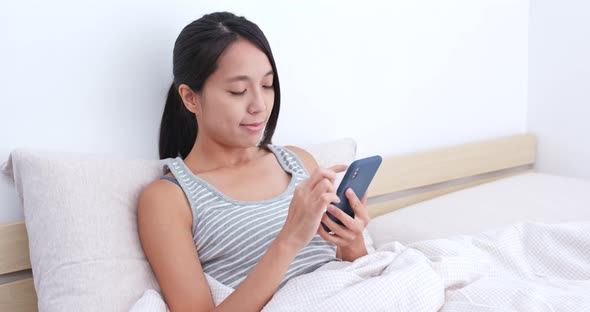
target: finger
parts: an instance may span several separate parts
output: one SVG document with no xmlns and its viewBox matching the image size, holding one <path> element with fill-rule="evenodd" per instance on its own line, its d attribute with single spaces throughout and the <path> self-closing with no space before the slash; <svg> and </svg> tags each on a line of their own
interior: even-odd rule
<svg viewBox="0 0 590 312">
<path fill-rule="evenodd" d="M 340 164 L 338 165 L 334 165 L 328 168 L 330 170 L 336 173 L 342 172 L 346 170 L 348 167 L 348 166 L 344 164 Z"/>
<path fill-rule="evenodd" d="M 340 164 L 342 165 L 335 165 L 323 170 L 327 170 L 328 175 L 324 176 L 324 180 L 325 179 L 329 180 L 330 184 L 331 188 L 330 186 L 329 192 L 336 192 L 335 183 L 336 174 L 343 171 L 347 169 L 347 165 Z"/>
<path fill-rule="evenodd" d="M 340 202 L 340 198 L 336 194 L 333 185 L 325 179 L 317 185 L 311 192 L 309 195 L 312 200 L 324 210 L 327 208 L 328 204 L 332 203 L 336 203 Z"/>
<path fill-rule="evenodd" d="M 368 193 L 366 191 L 365 193 L 362 199 L 361 198 L 361 203 L 366 206 Z"/>
<path fill-rule="evenodd" d="M 326 211 L 330 204 L 331 203 L 336 203 L 340 202 L 340 198 L 334 193 L 324 193 L 320 195 L 319 194 L 319 199 L 318 205 L 321 206 L 324 211 Z"/>
<path fill-rule="evenodd" d="M 335 188 L 328 180 L 324 179 L 311 191 L 310 195 L 312 199 L 316 201 L 317 204 L 321 206 L 321 208 L 325 211 L 327 207 L 330 203 L 338 203 L 342 200 L 335 194 Z"/>
<path fill-rule="evenodd" d="M 332 185 L 334 185 L 336 176 L 338 173 L 346 170 L 348 166 L 346 165 L 342 165 L 342 164 L 340 165 L 335 165 L 328 168 L 326 169 L 329 171 L 333 173 L 333 175 L 331 175 L 329 179 Z"/>
<path fill-rule="evenodd" d="M 310 209 L 319 214 L 316 216 L 319 216 L 327 211 L 327 208 L 331 202 L 335 202 L 340 201 L 340 200 L 336 194 L 332 193 L 323 193 L 317 198 L 312 202 L 311 202 L 309 207 Z"/>
<path fill-rule="evenodd" d="M 332 184 L 334 184 L 335 180 L 336 174 L 345 170 L 346 170 L 348 166 L 346 165 L 341 165 L 335 165 L 328 168 L 324 168 L 320 170 L 324 172 L 329 175 L 324 176 L 324 177 L 329 179 Z"/>
<path fill-rule="evenodd" d="M 313 187 L 311 191 L 312 193 L 317 195 L 328 192 L 331 193 L 335 193 L 336 191 L 334 184 L 328 179 L 327 178 L 323 178 Z"/>
<path fill-rule="evenodd" d="M 322 217 L 322 221 L 333 233 L 349 242 L 353 241 L 356 237 L 355 233 L 349 229 L 336 223 L 336 222 L 329 218 L 330 217 L 326 214 L 325 213 Z"/>
<path fill-rule="evenodd" d="M 354 219 L 350 216 L 344 212 L 344 211 L 333 205 L 329 205 L 327 210 L 335 217 L 343 223 L 345 227 L 356 232 L 363 231 L 357 228 L 358 226 Z M 329 228 L 332 229 L 332 227 Z"/>
<path fill-rule="evenodd" d="M 320 225 L 317 232 L 324 240 L 335 244 L 338 246 L 344 246 L 348 245 L 348 242 L 335 234 L 330 234 L 325 230 L 321 224 Z"/>
<path fill-rule="evenodd" d="M 348 188 L 345 192 L 346 197 L 347 197 L 352 208 L 356 216 L 360 219 L 366 222 L 368 222 L 368 213 L 364 204 L 359 200 L 357 196 L 351 188 Z"/>
<path fill-rule="evenodd" d="M 312 190 L 315 188 L 316 184 L 320 182 L 323 179 L 327 179 L 333 183 L 333 182 L 335 178 L 336 172 L 330 169 L 320 168 L 318 167 L 312 174 L 306 182 L 309 186 L 309 189 Z"/>
</svg>

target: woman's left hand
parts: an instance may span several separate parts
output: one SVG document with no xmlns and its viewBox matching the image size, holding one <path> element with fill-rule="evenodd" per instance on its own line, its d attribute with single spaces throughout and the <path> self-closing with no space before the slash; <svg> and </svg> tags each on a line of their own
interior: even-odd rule
<svg viewBox="0 0 590 312">
<path fill-rule="evenodd" d="M 347 197 L 355 215 L 354 219 L 340 209 L 332 205 L 329 205 L 327 211 L 344 224 L 344 226 L 338 224 L 329 218 L 327 214 L 323 214 L 322 221 L 331 231 L 331 234 L 326 231 L 320 223 L 318 230 L 318 234 L 325 240 L 333 243 L 337 245 L 341 259 L 347 261 L 353 261 L 362 256 L 366 255 L 367 251 L 364 242 L 363 232 L 365 228 L 370 220 L 366 206 L 366 193 L 360 201 L 353 190 L 349 188 L 345 192 L 345 196 Z"/>
</svg>

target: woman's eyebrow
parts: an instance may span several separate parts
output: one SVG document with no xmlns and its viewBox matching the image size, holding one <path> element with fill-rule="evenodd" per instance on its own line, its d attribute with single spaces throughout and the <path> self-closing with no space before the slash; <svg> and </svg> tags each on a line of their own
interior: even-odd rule
<svg viewBox="0 0 590 312">
<path fill-rule="evenodd" d="M 239 75 L 237 76 L 231 77 L 226 79 L 225 81 L 229 83 L 232 82 L 238 81 L 249 80 L 251 79 L 250 76 L 244 75 Z M 267 72 L 264 76 L 265 77 L 271 75 L 273 75 L 273 71 L 271 68 L 271 70 Z"/>
</svg>

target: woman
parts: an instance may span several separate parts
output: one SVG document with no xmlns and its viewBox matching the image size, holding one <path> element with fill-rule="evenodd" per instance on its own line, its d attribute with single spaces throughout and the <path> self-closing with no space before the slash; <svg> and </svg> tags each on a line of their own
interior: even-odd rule
<svg viewBox="0 0 590 312">
<path fill-rule="evenodd" d="M 144 189 L 138 202 L 138 227 L 142 246 L 161 288 L 170 311 L 208 311 L 215 308 L 204 272 L 236 290 L 215 309 L 234 311 L 260 311 L 285 282 L 298 275 L 310 272 L 330 261 L 353 261 L 367 253 L 362 234 L 368 220 L 364 199 L 360 201 L 350 189 L 346 194 L 354 207 L 356 215 L 354 219 L 337 209 L 332 212 L 346 227 L 340 226 L 328 218 L 324 211 L 334 209 L 328 204 L 339 201 L 333 185 L 335 174 L 347 168 L 341 165 L 322 170 L 311 155 L 301 148 L 276 146 L 271 144 L 279 113 L 280 95 L 278 74 L 269 44 L 258 26 L 244 18 L 225 12 L 206 14 L 184 28 L 176 39 L 173 55 L 174 80 L 168 94 L 160 128 L 160 157 L 167 160 L 167 174 Z M 320 226 L 322 221 L 333 231 L 329 234 Z"/>
</svg>

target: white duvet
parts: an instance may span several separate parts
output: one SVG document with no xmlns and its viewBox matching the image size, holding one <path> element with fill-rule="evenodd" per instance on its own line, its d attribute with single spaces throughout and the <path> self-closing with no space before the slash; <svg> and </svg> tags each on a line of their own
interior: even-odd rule
<svg viewBox="0 0 590 312">
<path fill-rule="evenodd" d="M 511 311 L 590 311 L 590 221 L 550 225 L 533 223 L 520 223 L 475 235 L 423 241 L 404 246 L 396 242 L 385 244 L 372 253 L 353 262 L 331 262 L 311 273 L 295 277 L 276 293 L 262 311 Z M 156 291 L 147 290 L 130 311 L 167 311 L 165 303 Z M 234 290 L 207 276 L 216 306 Z"/>
</svg>

